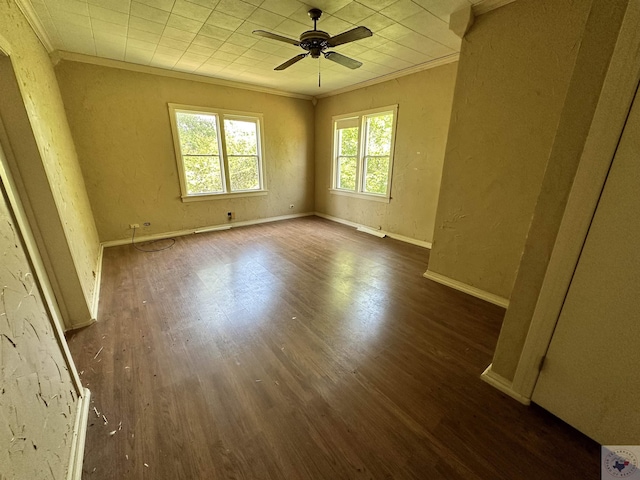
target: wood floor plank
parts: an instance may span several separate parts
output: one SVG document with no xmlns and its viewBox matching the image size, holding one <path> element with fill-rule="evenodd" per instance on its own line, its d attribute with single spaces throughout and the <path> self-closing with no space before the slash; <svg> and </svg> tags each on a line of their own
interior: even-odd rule
<svg viewBox="0 0 640 480">
<path fill-rule="evenodd" d="M 146 254 L 129 245 L 105 249 L 98 323 L 69 335 L 69 344 L 84 383 L 92 390 L 92 410 L 88 429 L 83 478 L 90 479 L 462 479 L 599 479 L 599 445 L 538 407 L 523 407 L 481 381 L 479 375 L 490 362 L 505 310 L 423 278 L 428 262 L 428 250 L 386 238 L 380 239 L 322 219 L 310 217 L 177 238 L 172 249 Z"/>
</svg>

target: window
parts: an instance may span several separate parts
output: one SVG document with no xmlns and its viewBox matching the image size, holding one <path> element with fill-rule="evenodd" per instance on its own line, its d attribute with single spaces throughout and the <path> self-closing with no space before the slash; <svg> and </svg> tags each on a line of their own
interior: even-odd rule
<svg viewBox="0 0 640 480">
<path fill-rule="evenodd" d="M 183 201 L 208 199 L 213 196 L 265 194 L 264 181 L 262 166 L 261 129 L 261 115 L 191 107 L 170 104 L 169 107 Z"/>
<path fill-rule="evenodd" d="M 378 109 L 335 117 L 333 118 L 334 132 L 334 154 L 332 192 L 338 194 L 358 196 L 384 201 L 388 201 L 390 197 L 391 176 L 392 168 L 397 105 Z"/>
</svg>

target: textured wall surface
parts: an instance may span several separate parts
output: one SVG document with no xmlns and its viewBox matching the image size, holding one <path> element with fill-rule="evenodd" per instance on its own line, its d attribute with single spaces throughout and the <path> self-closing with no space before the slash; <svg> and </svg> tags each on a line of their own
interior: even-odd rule
<svg viewBox="0 0 640 480">
<path fill-rule="evenodd" d="M 72 431 L 77 413 L 77 398 L 72 380 L 32 273 L 20 239 L 4 198 L 0 194 L 0 254 L 2 258 L 0 275 L 0 478 L 21 480 L 30 479 L 65 479 L 71 450 Z"/>
<path fill-rule="evenodd" d="M 499 296 L 509 299 L 563 105 L 591 1 L 551 0 L 519 0 L 479 17 L 463 42 L 453 104 L 451 125 L 446 150 L 429 270 Z"/>
<path fill-rule="evenodd" d="M 321 99 L 316 107 L 316 211 L 418 240 L 430 242 L 432 238 L 453 95 L 456 78 L 457 62 L 350 92 Z M 398 103 L 398 114 L 391 194 L 392 198 L 389 204 L 358 198 L 341 196 L 330 193 L 332 152 L 332 116 L 356 112 Z"/>
<path fill-rule="evenodd" d="M 40 187 L 51 191 L 70 254 L 70 266 L 77 274 L 88 311 L 96 288 L 95 273 L 99 251 L 99 241 L 81 170 L 78 162 L 75 148 L 68 125 L 57 82 L 49 57 L 16 5 L 12 0 L 0 1 L 0 48 L 9 53 L 16 76 L 46 174 L 47 184 Z M 86 322 L 89 318 L 77 319 Z"/>
<path fill-rule="evenodd" d="M 531 323 L 547 268 L 556 240 L 569 195 L 595 111 L 628 0 L 593 0 L 592 6 L 581 42 L 574 70 L 535 209 L 508 309 L 504 321 L 492 364 L 492 370 L 508 379 L 513 379 Z"/>
<path fill-rule="evenodd" d="M 55 68 L 72 130 L 101 242 L 126 238 L 132 235 L 127 224 L 151 222 L 151 227 L 140 234 L 153 234 L 227 223 L 227 211 L 235 211 L 236 222 L 290 214 L 313 211 L 313 107 L 310 101 L 203 83 L 74 62 L 63 61 Z M 182 202 L 167 103 L 174 103 L 259 113 L 264 113 L 263 147 L 266 184 L 269 195 L 188 202 Z"/>
</svg>

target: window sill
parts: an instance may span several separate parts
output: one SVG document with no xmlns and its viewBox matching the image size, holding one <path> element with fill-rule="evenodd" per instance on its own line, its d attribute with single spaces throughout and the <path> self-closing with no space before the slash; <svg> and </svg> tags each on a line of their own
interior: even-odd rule
<svg viewBox="0 0 640 480">
<path fill-rule="evenodd" d="M 185 202 L 208 201 L 220 199 L 225 199 L 245 197 L 264 196 L 268 194 L 268 190 L 260 190 L 258 191 L 247 191 L 230 193 L 214 194 L 186 195 L 181 196 L 182 201 Z"/>
<path fill-rule="evenodd" d="M 330 193 L 336 195 L 352 197 L 366 200 L 370 200 L 383 203 L 390 203 L 390 197 L 379 195 L 365 193 L 359 192 L 354 192 L 330 188 Z"/>
</svg>

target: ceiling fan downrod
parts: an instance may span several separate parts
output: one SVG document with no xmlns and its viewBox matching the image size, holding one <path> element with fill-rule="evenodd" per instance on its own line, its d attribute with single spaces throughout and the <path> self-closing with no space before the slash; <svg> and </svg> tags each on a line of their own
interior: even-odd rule
<svg viewBox="0 0 640 480">
<path fill-rule="evenodd" d="M 308 12 L 309 17 L 313 20 L 314 26 L 314 31 L 318 30 L 317 29 L 317 22 L 321 16 L 322 15 L 322 11 L 321 10 L 316 8 L 311 8 Z"/>
</svg>

